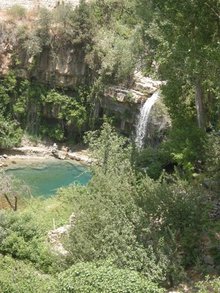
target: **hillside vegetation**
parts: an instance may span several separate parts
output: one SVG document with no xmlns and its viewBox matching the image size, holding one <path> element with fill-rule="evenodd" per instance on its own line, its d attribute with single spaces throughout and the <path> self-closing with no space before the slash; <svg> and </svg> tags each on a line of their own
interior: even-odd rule
<svg viewBox="0 0 220 293">
<path fill-rule="evenodd" d="M 16 212 L 5 204 L 5 209 L 0 210 L 0 292 L 62 292 L 161 293 L 178 287 L 180 292 L 185 292 L 183 284 L 189 288 L 189 292 L 220 292 L 220 252 L 219 248 L 220 234 L 220 99 L 219 77 L 220 69 L 220 2 L 211 0 L 170 1 L 166 0 L 143 1 L 129 0 L 105 0 L 88 2 L 80 1 L 80 5 L 75 9 L 68 5 L 61 5 L 52 11 L 44 9 L 30 13 L 19 7 L 8 11 L 7 19 L 0 26 L 0 36 L 4 45 L 0 46 L 1 60 L 10 60 L 7 70 L 0 77 L 0 151 L 19 145 L 24 132 L 37 139 L 48 138 L 54 141 L 71 144 L 82 143 L 89 148 L 95 163 L 91 166 L 92 178 L 87 186 L 72 186 L 60 189 L 54 197 L 47 199 L 30 197 L 21 183 L 2 174 L 0 178 L 0 197 L 17 197 L 20 204 Z M 164 81 L 161 92 L 173 124 L 161 143 L 156 146 L 148 144 L 142 149 L 136 148 L 132 135 L 125 137 L 114 127 L 118 123 L 110 112 L 96 115 L 96 106 L 104 97 L 105 90 L 110 86 L 130 87 L 134 83 L 134 70 L 139 70 L 145 75 Z M 59 70 L 45 68 L 40 72 L 42 55 L 58 65 L 63 53 L 72 52 L 83 68 L 83 74 L 66 84 L 68 78 L 63 80 Z M 49 237 L 51 230 L 68 224 L 69 230 L 58 239 L 63 251 L 57 252 Z M 42 79 L 44 72 L 49 72 L 48 79 Z"/>
</svg>

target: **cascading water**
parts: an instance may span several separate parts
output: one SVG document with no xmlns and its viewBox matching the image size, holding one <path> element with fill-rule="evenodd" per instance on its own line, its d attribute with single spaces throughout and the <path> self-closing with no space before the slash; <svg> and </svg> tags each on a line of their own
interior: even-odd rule
<svg viewBox="0 0 220 293">
<path fill-rule="evenodd" d="M 146 100 L 140 111 L 140 113 L 136 129 L 136 137 L 135 142 L 138 148 L 142 148 L 144 143 L 144 141 L 147 131 L 147 127 L 150 114 L 151 110 L 153 106 L 156 102 L 160 96 L 159 95 L 159 91 L 156 91 L 150 98 Z"/>
</svg>

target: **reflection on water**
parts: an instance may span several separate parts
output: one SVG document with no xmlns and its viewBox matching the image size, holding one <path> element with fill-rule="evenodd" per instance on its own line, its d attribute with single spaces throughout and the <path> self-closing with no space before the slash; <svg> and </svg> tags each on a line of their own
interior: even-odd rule
<svg viewBox="0 0 220 293">
<path fill-rule="evenodd" d="M 21 180 L 30 187 L 32 194 L 36 196 L 42 195 L 40 196 L 48 197 L 54 194 L 58 188 L 67 186 L 71 184 L 77 184 L 86 185 L 91 178 L 91 173 L 87 169 L 87 168 L 81 165 L 75 165 L 66 161 L 53 161 L 46 163 L 32 163 L 24 165 L 17 165 L 12 168 L 6 169 L 6 174 L 12 175 Z"/>
</svg>

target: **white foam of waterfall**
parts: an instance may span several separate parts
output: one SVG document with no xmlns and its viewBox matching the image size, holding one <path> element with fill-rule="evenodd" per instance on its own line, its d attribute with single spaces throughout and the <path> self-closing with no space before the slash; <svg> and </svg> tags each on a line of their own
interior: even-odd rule
<svg viewBox="0 0 220 293">
<path fill-rule="evenodd" d="M 148 123 L 152 107 L 155 104 L 159 97 L 159 91 L 157 91 L 149 98 L 148 98 L 141 108 L 140 110 L 140 114 L 138 120 L 138 122 L 136 128 L 136 137 L 135 142 L 138 148 L 142 148 L 144 143 L 144 140 L 146 136 Z"/>
</svg>

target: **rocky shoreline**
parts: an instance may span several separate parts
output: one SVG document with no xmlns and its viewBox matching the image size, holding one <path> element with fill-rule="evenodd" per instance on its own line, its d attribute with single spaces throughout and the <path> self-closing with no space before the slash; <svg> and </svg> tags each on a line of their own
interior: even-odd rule
<svg viewBox="0 0 220 293">
<path fill-rule="evenodd" d="M 40 161 L 47 160 L 55 158 L 61 160 L 65 160 L 76 161 L 83 164 L 90 165 L 93 161 L 89 154 L 87 149 L 82 149 L 72 150 L 67 147 L 63 146 L 59 147 L 55 144 L 49 146 L 41 144 L 36 146 L 30 145 L 18 147 L 8 150 L 4 150 L 2 155 L 0 155 L 0 168 L 7 167 L 25 160 L 26 161 Z"/>
</svg>

